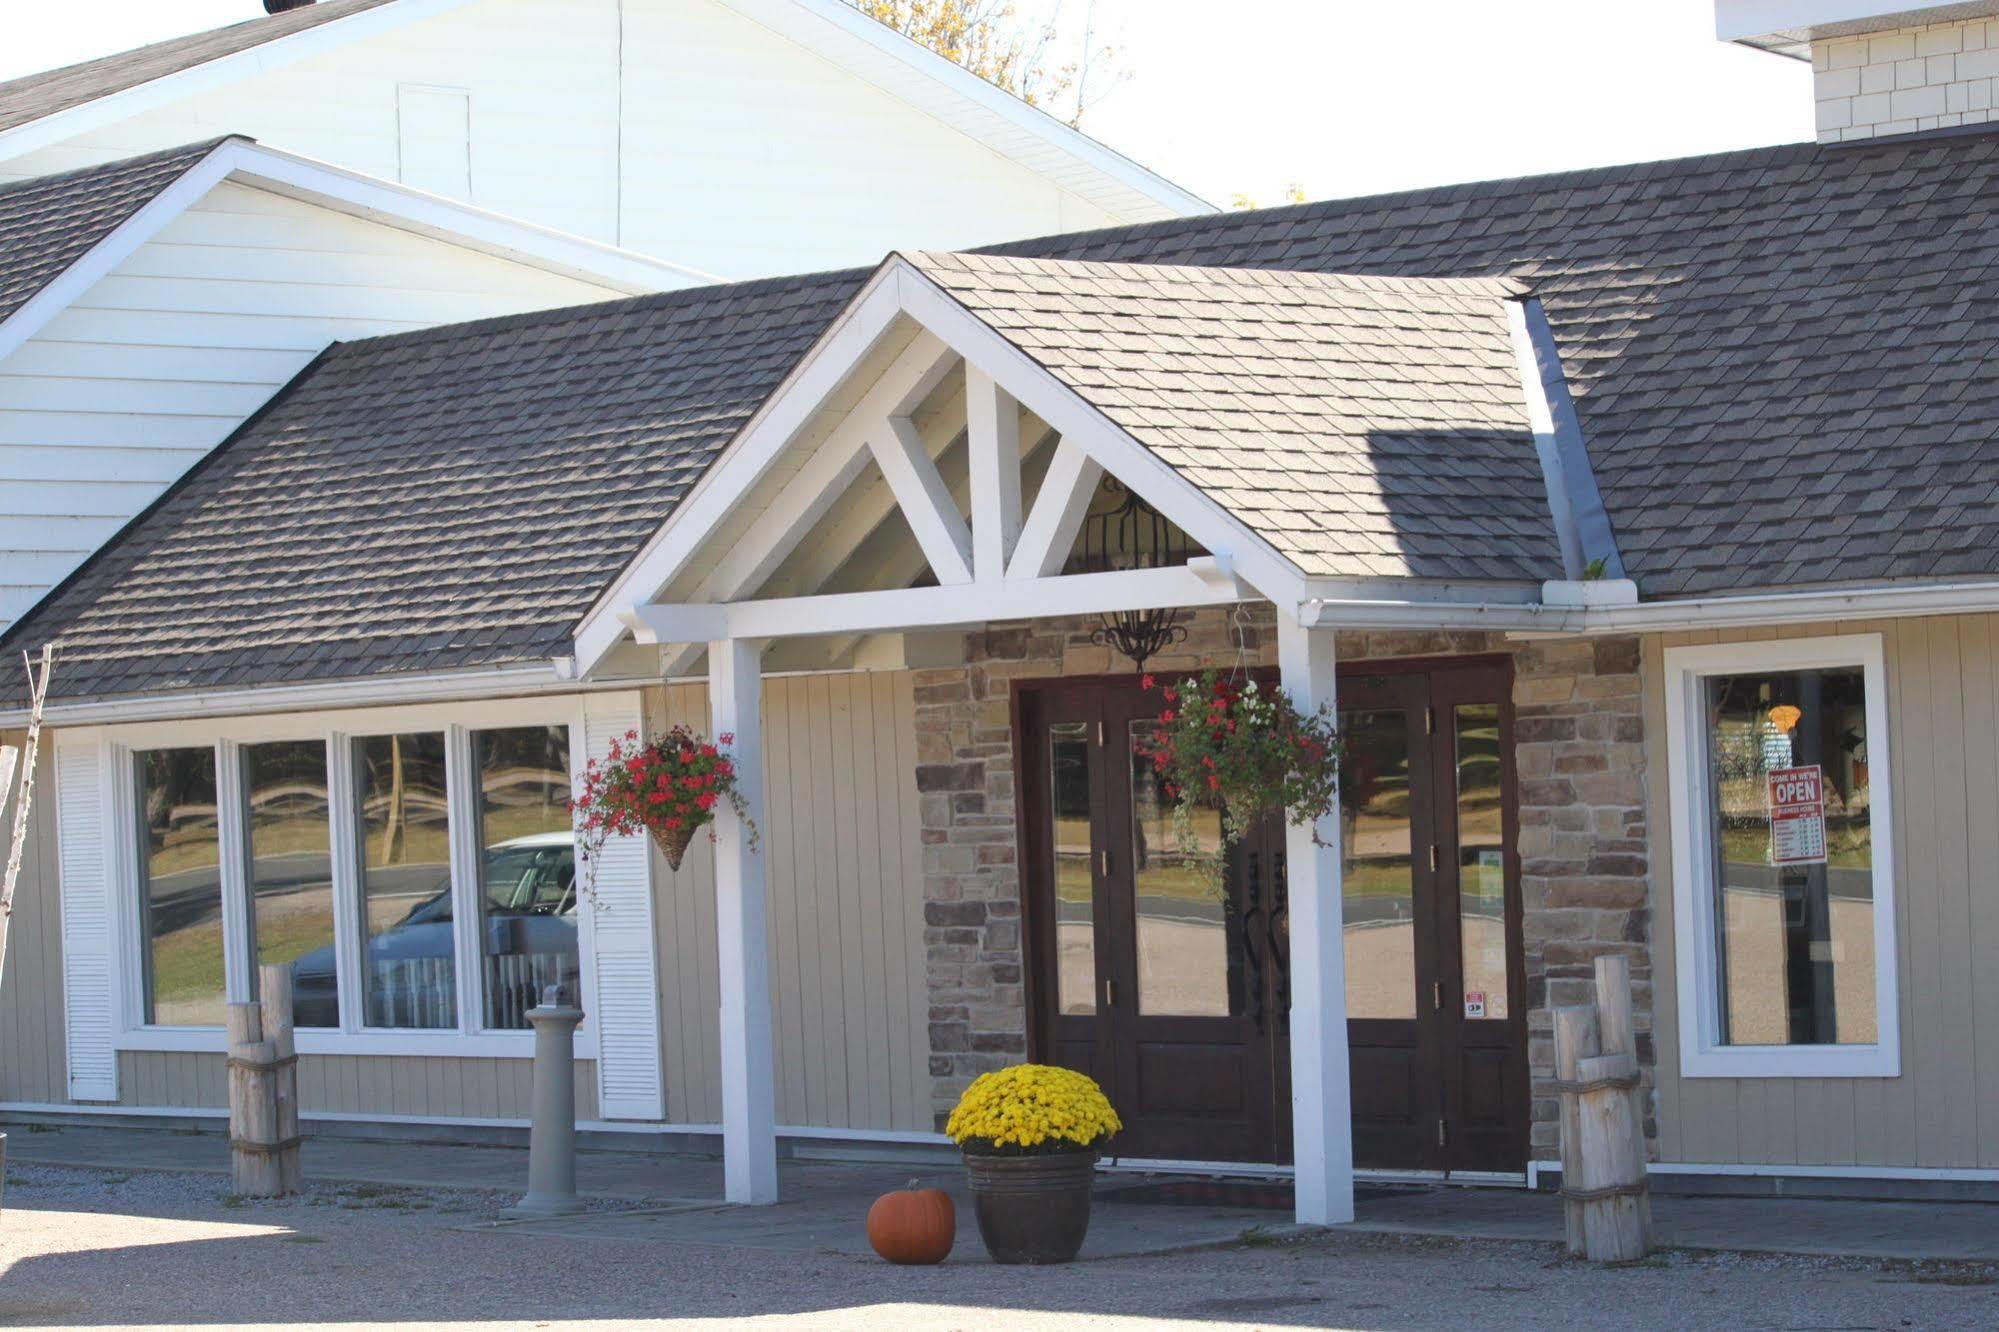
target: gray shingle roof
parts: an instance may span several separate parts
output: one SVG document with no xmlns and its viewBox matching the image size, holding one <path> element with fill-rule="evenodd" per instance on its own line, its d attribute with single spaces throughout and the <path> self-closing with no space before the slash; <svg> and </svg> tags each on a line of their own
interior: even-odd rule
<svg viewBox="0 0 1999 1332">
<path fill-rule="evenodd" d="M 51 694 L 66 697 L 287 682 L 549 659 L 569 652 L 573 624 L 866 277 L 862 273 L 708 287 L 337 345 L 7 634 L 38 641 L 56 624 L 62 659 Z"/>
<path fill-rule="evenodd" d="M 1803 145 L 1125 228 L 1001 247 L 1024 256 L 1313 272 L 1522 279 L 1546 305 L 1626 565 L 1649 597 L 1825 582 L 1999 574 L 1999 219 L 1999 136 L 1983 134 L 1828 148 Z M 55 688 L 64 697 L 188 686 L 322 678 L 544 658 L 563 650 L 578 616 L 862 280 L 841 274 L 687 292 L 337 347 L 236 440 L 12 630 L 0 647 L 52 638 L 68 651 Z"/>
<path fill-rule="evenodd" d="M 1623 561 L 1650 599 L 1814 583 L 1999 574 L 1999 250 L 1999 136 L 1984 132 L 1870 145 L 1791 146 L 1159 224 L 996 247 L 1008 253 L 1330 272 L 1516 276 L 1531 285 L 1552 325 Z"/>
<path fill-rule="evenodd" d="M 0 186 L 0 323 L 5 321 L 125 221 L 225 141 L 220 139 L 116 162 Z"/>
<path fill-rule="evenodd" d="M 1509 280 L 1354 277 L 1269 271 L 919 253 L 910 259 L 939 285 L 1215 499 L 1310 575 L 1541 580 L 1563 576 L 1543 477 L 1523 398 L 1505 303 L 1525 290 Z"/>
<path fill-rule="evenodd" d="M 369 9 L 395 2 L 391 0 L 323 0 L 317 4 L 275 15 L 260 16 L 212 30 L 168 40 L 62 68 L 0 82 L 0 131 L 8 130 L 143 84 Z"/>
</svg>

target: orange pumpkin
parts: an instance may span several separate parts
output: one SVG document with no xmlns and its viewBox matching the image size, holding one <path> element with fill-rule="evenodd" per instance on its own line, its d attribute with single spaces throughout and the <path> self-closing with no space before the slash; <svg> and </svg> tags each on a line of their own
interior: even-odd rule
<svg viewBox="0 0 1999 1332">
<path fill-rule="evenodd" d="M 910 1265 L 928 1265 L 942 1262 L 952 1250 L 956 1232 L 955 1208 L 950 1196 L 940 1189 L 919 1189 L 914 1179 L 907 1187 L 887 1193 L 875 1201 L 868 1212 L 866 1226 L 869 1242 L 879 1256 L 892 1263 Z"/>
</svg>

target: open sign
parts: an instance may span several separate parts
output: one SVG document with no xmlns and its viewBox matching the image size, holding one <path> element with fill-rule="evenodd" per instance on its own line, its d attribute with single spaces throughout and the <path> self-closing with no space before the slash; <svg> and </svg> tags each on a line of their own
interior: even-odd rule
<svg viewBox="0 0 1999 1332">
<path fill-rule="evenodd" d="M 1822 769 L 1814 765 L 1770 770 L 1767 774 L 1771 835 L 1771 863 L 1776 865 L 1822 863 L 1826 860 L 1825 816 Z"/>
<path fill-rule="evenodd" d="M 1822 780 L 1821 768 L 1809 767 L 1774 770 L 1769 773 L 1770 802 L 1773 809 L 1796 806 L 1823 807 Z"/>
</svg>

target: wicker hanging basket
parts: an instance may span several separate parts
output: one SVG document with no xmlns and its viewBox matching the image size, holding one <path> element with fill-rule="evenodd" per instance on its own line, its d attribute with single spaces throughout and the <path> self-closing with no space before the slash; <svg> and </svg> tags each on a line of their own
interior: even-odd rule
<svg viewBox="0 0 1999 1332">
<path fill-rule="evenodd" d="M 693 839 L 696 828 L 690 824 L 683 822 L 681 826 L 671 829 L 655 827 L 650 830 L 652 837 L 665 857 L 671 869 L 679 871 L 686 852 Z"/>
</svg>

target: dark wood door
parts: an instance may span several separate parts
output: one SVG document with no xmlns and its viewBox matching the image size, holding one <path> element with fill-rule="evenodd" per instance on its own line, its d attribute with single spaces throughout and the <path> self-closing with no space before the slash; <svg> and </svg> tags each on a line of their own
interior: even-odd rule
<svg viewBox="0 0 1999 1332">
<path fill-rule="evenodd" d="M 1273 817 L 1224 853 L 1214 815 L 1194 810 L 1187 830 L 1197 853 L 1222 857 L 1222 878 L 1187 864 L 1169 805 L 1134 742 L 1149 730 L 1160 703 L 1127 679 L 1023 687 L 1019 694 L 1023 878 L 1030 944 L 1029 980 L 1036 1056 L 1088 1071 L 1108 1090 L 1128 1126 L 1114 1149 L 1127 1158 L 1278 1162 L 1290 1160 L 1287 933 L 1282 821 Z M 1525 1161 L 1528 1100 L 1513 818 L 1508 665 L 1498 662 L 1402 664 L 1342 671 L 1344 914 L 1356 1163 L 1367 1168 L 1517 1172 Z"/>
<path fill-rule="evenodd" d="M 1230 850 L 1221 884 L 1198 860 L 1221 854 L 1218 819 L 1209 811 L 1191 811 L 1185 841 L 1140 743 L 1152 728 L 1160 704 L 1129 681 L 1022 691 L 1024 834 L 1038 1049 L 1057 1062 L 1089 1072 L 1111 1095 L 1127 1127 L 1115 1146 L 1119 1156 L 1178 1160 L 1271 1161 L 1288 1152 L 1288 1095 L 1277 1083 L 1278 944 L 1279 913 L 1260 897 L 1277 875 L 1261 836 Z"/>
</svg>

